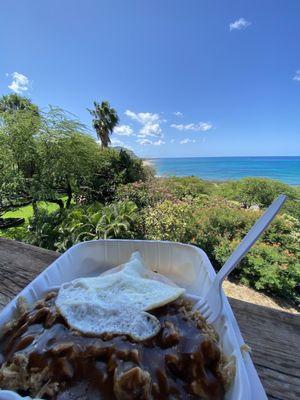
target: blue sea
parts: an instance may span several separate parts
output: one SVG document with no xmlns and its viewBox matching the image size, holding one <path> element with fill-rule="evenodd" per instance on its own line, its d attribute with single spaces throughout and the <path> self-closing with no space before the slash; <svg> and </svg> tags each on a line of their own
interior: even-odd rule
<svg viewBox="0 0 300 400">
<path fill-rule="evenodd" d="M 147 161 L 155 167 L 157 175 L 162 176 L 188 176 L 193 175 L 204 179 L 217 181 L 236 180 L 245 177 L 264 177 L 279 180 L 291 185 L 300 185 L 300 156 L 290 157 L 285 157 L 206 157 L 184 158 L 164 158 L 148 159 Z"/>
</svg>

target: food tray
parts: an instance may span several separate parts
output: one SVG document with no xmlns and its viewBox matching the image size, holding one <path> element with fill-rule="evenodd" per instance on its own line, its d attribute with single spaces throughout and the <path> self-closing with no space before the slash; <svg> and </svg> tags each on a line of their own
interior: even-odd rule
<svg viewBox="0 0 300 400">
<path fill-rule="evenodd" d="M 63 254 L 39 275 L 8 304 L 0 313 L 0 327 L 12 318 L 16 307 L 16 300 L 19 295 L 24 296 L 30 305 L 38 300 L 49 290 L 75 278 L 86 276 L 95 276 L 108 269 L 128 261 L 133 251 L 139 250 L 145 263 L 150 269 L 155 270 L 171 279 L 177 284 L 186 289 L 187 294 L 194 296 L 203 296 L 208 288 L 215 275 L 215 272 L 205 252 L 194 246 L 172 242 L 158 241 L 118 240 L 97 240 L 77 244 Z M 236 376 L 226 397 L 227 400 L 266 400 L 266 396 L 249 355 L 241 353 L 240 346 L 244 343 L 234 316 L 223 292 L 224 302 L 223 312 L 217 322 L 213 324 L 220 336 L 221 345 L 225 354 L 236 358 Z M 0 400 L 14 400 L 27 399 L 13 392 L 0 390 Z"/>
</svg>

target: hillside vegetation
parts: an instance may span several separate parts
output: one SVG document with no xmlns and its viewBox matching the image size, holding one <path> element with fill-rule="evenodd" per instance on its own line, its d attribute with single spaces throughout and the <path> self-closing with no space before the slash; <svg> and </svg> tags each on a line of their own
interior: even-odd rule
<svg viewBox="0 0 300 400">
<path fill-rule="evenodd" d="M 102 238 L 127 238 L 168 240 L 194 244 L 205 250 L 217 271 L 263 211 L 281 193 L 287 194 L 288 200 L 281 212 L 264 235 L 233 272 L 233 279 L 266 293 L 282 297 L 299 304 L 300 298 L 300 190 L 279 182 L 261 178 L 246 178 L 235 182 L 214 183 L 191 177 L 181 178 L 177 177 L 157 178 L 152 170 L 144 166 L 141 160 L 125 151 L 108 147 L 113 128 L 118 122 L 117 114 L 107 102 L 95 103 L 92 111 L 94 127 L 102 146 L 91 136 L 86 128 L 71 115 L 57 108 L 50 108 L 43 113 L 26 98 L 4 96 L 0 102 L 0 201 L 0 221 L 3 225 L 8 217 L 18 216 L 25 219 L 22 225 L 12 228 L 0 229 L 0 236 L 19 240 L 49 249 L 63 252 L 76 243 L 87 240 Z"/>
<path fill-rule="evenodd" d="M 168 240 L 194 244 L 205 250 L 215 268 L 219 269 L 262 212 L 279 193 L 289 194 L 289 199 L 281 212 L 264 235 L 243 260 L 233 273 L 233 278 L 244 284 L 264 292 L 299 302 L 300 258 L 299 250 L 300 232 L 300 205 L 297 191 L 282 183 L 265 179 L 249 178 L 238 181 L 218 184 L 207 182 L 194 177 L 186 178 L 156 178 L 148 174 L 147 179 L 129 183 L 115 183 L 116 178 L 112 174 L 105 184 L 113 190 L 101 192 L 102 202 L 90 196 L 81 200 L 81 204 L 72 204 L 69 209 L 51 211 L 44 208 L 39 209 L 36 218 L 31 218 L 23 226 L 2 231 L 2 236 L 13 238 L 53 250 L 62 251 L 81 241 L 102 238 L 127 238 Z M 115 162 L 111 155 L 115 151 L 111 150 L 106 155 L 106 163 Z"/>
</svg>

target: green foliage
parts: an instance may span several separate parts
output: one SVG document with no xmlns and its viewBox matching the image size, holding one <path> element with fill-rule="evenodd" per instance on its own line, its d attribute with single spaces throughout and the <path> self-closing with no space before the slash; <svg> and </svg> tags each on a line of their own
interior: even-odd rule
<svg viewBox="0 0 300 400">
<path fill-rule="evenodd" d="M 104 206 L 98 203 L 88 206 L 75 206 L 68 210 L 49 212 L 44 209 L 40 209 L 35 217 L 30 220 L 29 233 L 27 234 L 26 241 L 35 245 L 53 250 L 64 251 L 73 245 L 83 241 L 97 239 L 101 238 L 105 239 L 110 238 L 126 238 L 130 237 L 130 232 L 136 218 L 137 206 L 131 202 L 124 202 L 122 203 L 113 203 L 107 206 Z"/>
<path fill-rule="evenodd" d="M 193 208 L 189 203 L 183 202 L 179 202 L 175 203 L 168 200 L 158 204 L 153 208 L 147 208 L 144 212 L 144 218 L 146 237 L 147 239 L 160 240 L 166 240 L 184 242 L 191 242 L 195 233 L 195 220 L 193 214 Z"/>
<path fill-rule="evenodd" d="M 181 199 L 188 196 L 194 198 L 201 194 L 207 194 L 211 193 L 212 184 L 208 182 L 193 176 L 187 177 L 179 177 L 161 178 L 164 184 L 170 191 L 170 192 L 174 194 L 176 198 Z"/>
<path fill-rule="evenodd" d="M 282 213 L 283 212 L 296 218 L 299 220 L 300 220 L 300 192 L 297 193 L 298 199 L 296 200 L 287 200 L 284 205 L 282 209 Z"/>
<path fill-rule="evenodd" d="M 36 150 L 35 141 L 35 136 L 40 126 L 40 117 L 35 108 L 31 109 L 28 105 L 28 108 L 18 110 L 18 109 L 9 110 L 0 112 L 0 209 L 0 213 L 8 210 L 21 198 L 28 198 L 35 171 L 39 158 Z M 3 110 L 3 98 L 0 101 Z"/>
<path fill-rule="evenodd" d="M 257 213 L 253 213 L 245 210 L 238 210 L 220 206 L 216 206 L 218 207 L 204 208 L 197 210 L 197 222 L 199 227 L 197 230 L 197 234 L 195 239 L 198 245 L 206 251 L 210 255 L 212 262 L 216 261 L 214 255 L 213 250 L 218 244 L 224 240 L 232 240 L 235 238 L 241 239 L 247 232 L 258 216 Z"/>
<path fill-rule="evenodd" d="M 253 247 L 234 272 L 234 275 L 238 278 L 241 283 L 253 287 L 257 290 L 262 291 L 288 299 L 296 302 L 300 301 L 299 293 L 297 291 L 297 285 L 300 280 L 300 267 L 299 258 L 281 249 L 276 245 L 272 246 L 265 243 L 260 242 Z M 233 241 L 223 240 L 215 249 L 215 256 L 219 264 L 223 264 L 227 259 L 238 243 L 238 241 Z"/>
<path fill-rule="evenodd" d="M 144 182 L 135 182 L 131 184 L 120 186 L 117 191 L 116 196 L 119 200 L 132 200 L 140 207 L 154 206 L 157 203 L 167 200 L 174 202 L 184 199 L 198 201 L 205 200 L 210 201 L 210 197 L 209 194 L 213 185 L 195 177 L 184 177 L 156 178 L 150 177 Z"/>
<path fill-rule="evenodd" d="M 1 155 L 0 160 L 0 217 L 6 212 L 11 209 L 12 203 L 16 202 L 20 192 L 22 192 L 23 182 L 22 175 L 14 168 L 12 155 L 10 151 L 6 151 L 6 146 L 3 144 L 0 148 Z M 0 130 L 0 143 L 2 139 Z"/>
<path fill-rule="evenodd" d="M 40 200 L 57 201 L 64 192 L 69 198 L 67 205 L 70 204 L 73 194 L 79 192 L 81 187 L 89 184 L 99 157 L 100 150 L 95 140 L 88 136 L 83 125 L 66 113 L 59 109 L 51 107 L 48 112 L 42 115 L 29 107 L 29 109 L 19 109 L 0 113 L 0 152 L 3 156 L 0 161 L 0 209 L 5 211 L 14 205 L 16 199 L 20 201 L 36 201 Z"/>
<path fill-rule="evenodd" d="M 28 239 L 29 234 L 28 230 L 28 226 L 29 225 L 25 224 L 24 225 L 16 227 L 13 227 L 5 229 L 0 229 L 0 238 L 3 238 L 16 240 L 20 241 L 29 242 L 29 237 Z"/>
<path fill-rule="evenodd" d="M 149 206 L 153 206 L 157 203 L 165 200 L 176 201 L 176 197 L 165 184 L 164 180 L 150 178 L 145 181 L 138 181 L 124 185 L 119 186 L 116 192 L 116 199 L 121 201 L 128 200 L 132 201 L 140 208 Z"/>
<path fill-rule="evenodd" d="M 153 204 L 151 201 L 151 195 L 149 191 L 149 187 L 148 182 L 137 181 L 139 182 L 136 182 L 124 185 L 121 185 L 117 188 L 115 196 L 117 200 L 122 201 L 132 201 L 139 207 L 137 208 L 142 208 Z"/>
<path fill-rule="evenodd" d="M 45 209 L 38 209 L 38 211 L 33 218 L 29 219 L 29 228 L 28 226 L 29 233 L 26 241 L 34 245 L 52 250 L 56 250 L 55 245 L 56 242 L 59 238 L 59 234 L 58 230 L 59 226 L 63 221 L 66 216 L 66 211 L 60 211 L 49 212 Z"/>
<path fill-rule="evenodd" d="M 151 207 L 145 208 L 143 216 L 145 237 L 149 239 L 168 240 L 191 243 L 197 245 L 207 253 L 215 268 L 219 269 L 258 218 L 261 212 L 243 209 L 235 203 L 229 202 L 219 197 L 208 197 L 203 195 L 192 200 L 188 198 L 184 201 L 166 201 L 158 203 Z M 299 282 L 300 266 L 299 260 L 300 226 L 299 220 L 287 214 L 283 214 L 278 216 L 260 240 L 240 264 L 238 268 L 233 271 L 233 275 L 243 283 L 253 287 L 258 290 L 264 290 L 271 294 L 281 296 L 296 301 L 300 301 L 299 295 L 297 291 L 297 282 Z"/>
<path fill-rule="evenodd" d="M 29 111 L 38 116 L 39 115 L 39 111 L 37 106 L 31 102 L 31 100 L 27 98 L 14 93 L 13 94 L 5 95 L 1 97 L 0 102 L 0 112 L 2 116 L 17 112 L 18 111 Z"/>
<path fill-rule="evenodd" d="M 229 199 L 237 201 L 243 204 L 247 208 L 253 205 L 258 205 L 264 207 L 268 207 L 278 195 L 283 193 L 289 196 L 290 199 L 294 199 L 298 197 L 297 192 L 290 186 L 278 181 L 264 178 L 245 178 L 238 181 L 229 182 L 219 185 L 218 192 L 223 196 Z"/>
<path fill-rule="evenodd" d="M 65 250 L 75 244 L 87 240 L 115 238 L 126 238 L 135 219 L 137 207 L 133 202 L 125 202 L 123 203 L 115 203 L 105 206 L 96 203 L 87 207 L 75 208 L 65 219 L 59 228 L 59 239 L 56 244 L 57 249 L 60 251 Z"/>
<path fill-rule="evenodd" d="M 49 112 L 45 116 L 43 122 L 43 130 L 39 138 L 37 145 L 41 160 L 40 167 L 35 180 L 35 188 L 38 200 L 56 199 L 60 197 L 61 193 L 67 194 L 69 198 L 68 206 L 73 195 L 79 195 L 81 186 L 87 186 L 91 181 L 99 158 L 100 152 L 99 147 L 94 139 L 86 134 L 84 126 L 61 110 L 56 108 L 50 108 Z"/>
<path fill-rule="evenodd" d="M 82 194 L 86 202 L 91 203 L 95 201 L 106 203 L 113 201 L 116 195 L 117 190 L 120 185 L 146 179 L 146 173 L 144 168 L 140 159 L 130 157 L 126 152 L 121 150 L 120 152 L 110 148 L 103 148 L 100 152 L 98 157 L 97 164 L 94 169 L 94 173 L 90 180 L 89 184 L 82 188 Z"/>
</svg>

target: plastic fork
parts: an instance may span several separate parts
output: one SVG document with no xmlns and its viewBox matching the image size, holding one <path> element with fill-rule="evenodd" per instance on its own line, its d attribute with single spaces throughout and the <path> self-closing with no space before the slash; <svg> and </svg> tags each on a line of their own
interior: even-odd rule
<svg viewBox="0 0 300 400">
<path fill-rule="evenodd" d="M 217 274 L 204 297 L 202 298 L 194 305 L 193 310 L 198 310 L 207 321 L 209 323 L 214 323 L 221 313 L 223 305 L 223 298 L 221 290 L 222 283 L 224 280 L 237 265 L 247 253 L 253 245 L 267 228 L 281 208 L 286 199 L 286 196 L 282 194 L 274 201 L 260 218 L 256 222 Z"/>
</svg>

